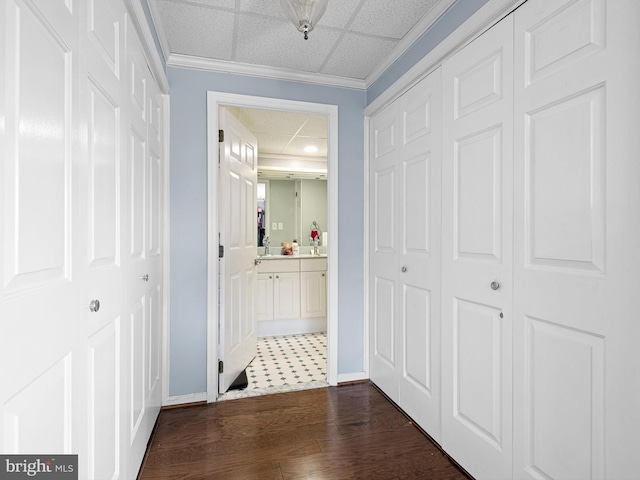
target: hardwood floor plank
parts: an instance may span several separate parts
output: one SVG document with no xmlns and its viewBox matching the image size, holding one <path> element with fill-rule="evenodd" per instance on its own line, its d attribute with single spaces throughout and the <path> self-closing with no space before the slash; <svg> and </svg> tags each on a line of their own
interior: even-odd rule
<svg viewBox="0 0 640 480">
<path fill-rule="evenodd" d="M 161 412 L 139 479 L 295 479 L 310 478 L 335 479 L 351 478 L 374 479 L 440 479 L 455 480 L 468 478 L 427 438 L 370 383 L 361 383 L 353 385 L 301 391 L 232 400 L 208 405 L 166 410 Z"/>
</svg>

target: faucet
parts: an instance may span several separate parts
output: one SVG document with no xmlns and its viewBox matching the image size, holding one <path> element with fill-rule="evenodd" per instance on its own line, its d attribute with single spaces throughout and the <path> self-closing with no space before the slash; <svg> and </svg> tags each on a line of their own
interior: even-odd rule
<svg viewBox="0 0 640 480">
<path fill-rule="evenodd" d="M 311 239 L 313 247 L 313 255 L 319 255 L 318 239 L 317 237 Z"/>
<path fill-rule="evenodd" d="M 269 253 L 269 249 L 270 241 L 269 236 L 265 236 L 264 238 L 263 236 L 263 241 L 262 241 L 264 249 L 264 255 L 268 255 Z"/>
</svg>

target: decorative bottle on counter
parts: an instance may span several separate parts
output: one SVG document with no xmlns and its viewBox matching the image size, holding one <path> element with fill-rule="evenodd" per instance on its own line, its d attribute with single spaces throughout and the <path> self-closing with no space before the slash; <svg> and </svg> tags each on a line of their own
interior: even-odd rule
<svg viewBox="0 0 640 480">
<path fill-rule="evenodd" d="M 299 254 L 299 245 L 297 242 L 297 240 L 293 240 L 292 245 L 293 256 L 298 256 Z"/>
</svg>

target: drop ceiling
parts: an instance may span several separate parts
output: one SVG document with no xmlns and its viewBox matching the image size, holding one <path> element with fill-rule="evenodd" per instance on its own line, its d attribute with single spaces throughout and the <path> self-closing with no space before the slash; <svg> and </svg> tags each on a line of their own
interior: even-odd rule
<svg viewBox="0 0 640 480">
<path fill-rule="evenodd" d="M 258 146 L 258 172 L 260 178 L 269 179 L 288 179 L 297 178 L 326 180 L 327 170 L 327 116 L 234 106 L 225 107 L 256 137 Z M 317 148 L 317 152 L 311 153 L 305 151 L 306 146 L 313 146 Z"/>
<path fill-rule="evenodd" d="M 279 0 L 147 0 L 167 64 L 212 70 L 361 88 L 366 88 L 453 4 L 455 0 L 330 0 L 326 12 L 306 41 L 282 11 Z"/>
</svg>

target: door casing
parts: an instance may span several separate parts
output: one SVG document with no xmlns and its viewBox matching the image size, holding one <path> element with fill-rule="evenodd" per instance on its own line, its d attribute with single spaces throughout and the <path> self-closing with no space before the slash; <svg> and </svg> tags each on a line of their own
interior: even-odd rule
<svg viewBox="0 0 640 480">
<path fill-rule="evenodd" d="M 228 105 L 251 108 L 259 108 L 328 116 L 328 153 L 327 158 L 328 178 L 327 182 L 328 202 L 328 241 L 327 250 L 328 272 L 327 305 L 327 380 L 330 385 L 337 385 L 338 307 L 338 254 L 339 248 L 338 221 L 338 106 L 264 97 L 208 91 L 207 96 L 207 161 L 209 166 L 216 166 L 219 161 L 218 136 L 219 124 L 219 107 Z M 219 287 L 218 270 L 218 239 L 219 235 L 218 212 L 219 205 L 218 194 L 218 168 L 208 168 L 208 238 L 207 273 L 208 277 L 207 302 L 207 403 L 216 402 L 218 395 L 218 349 L 219 317 L 217 304 Z"/>
</svg>

